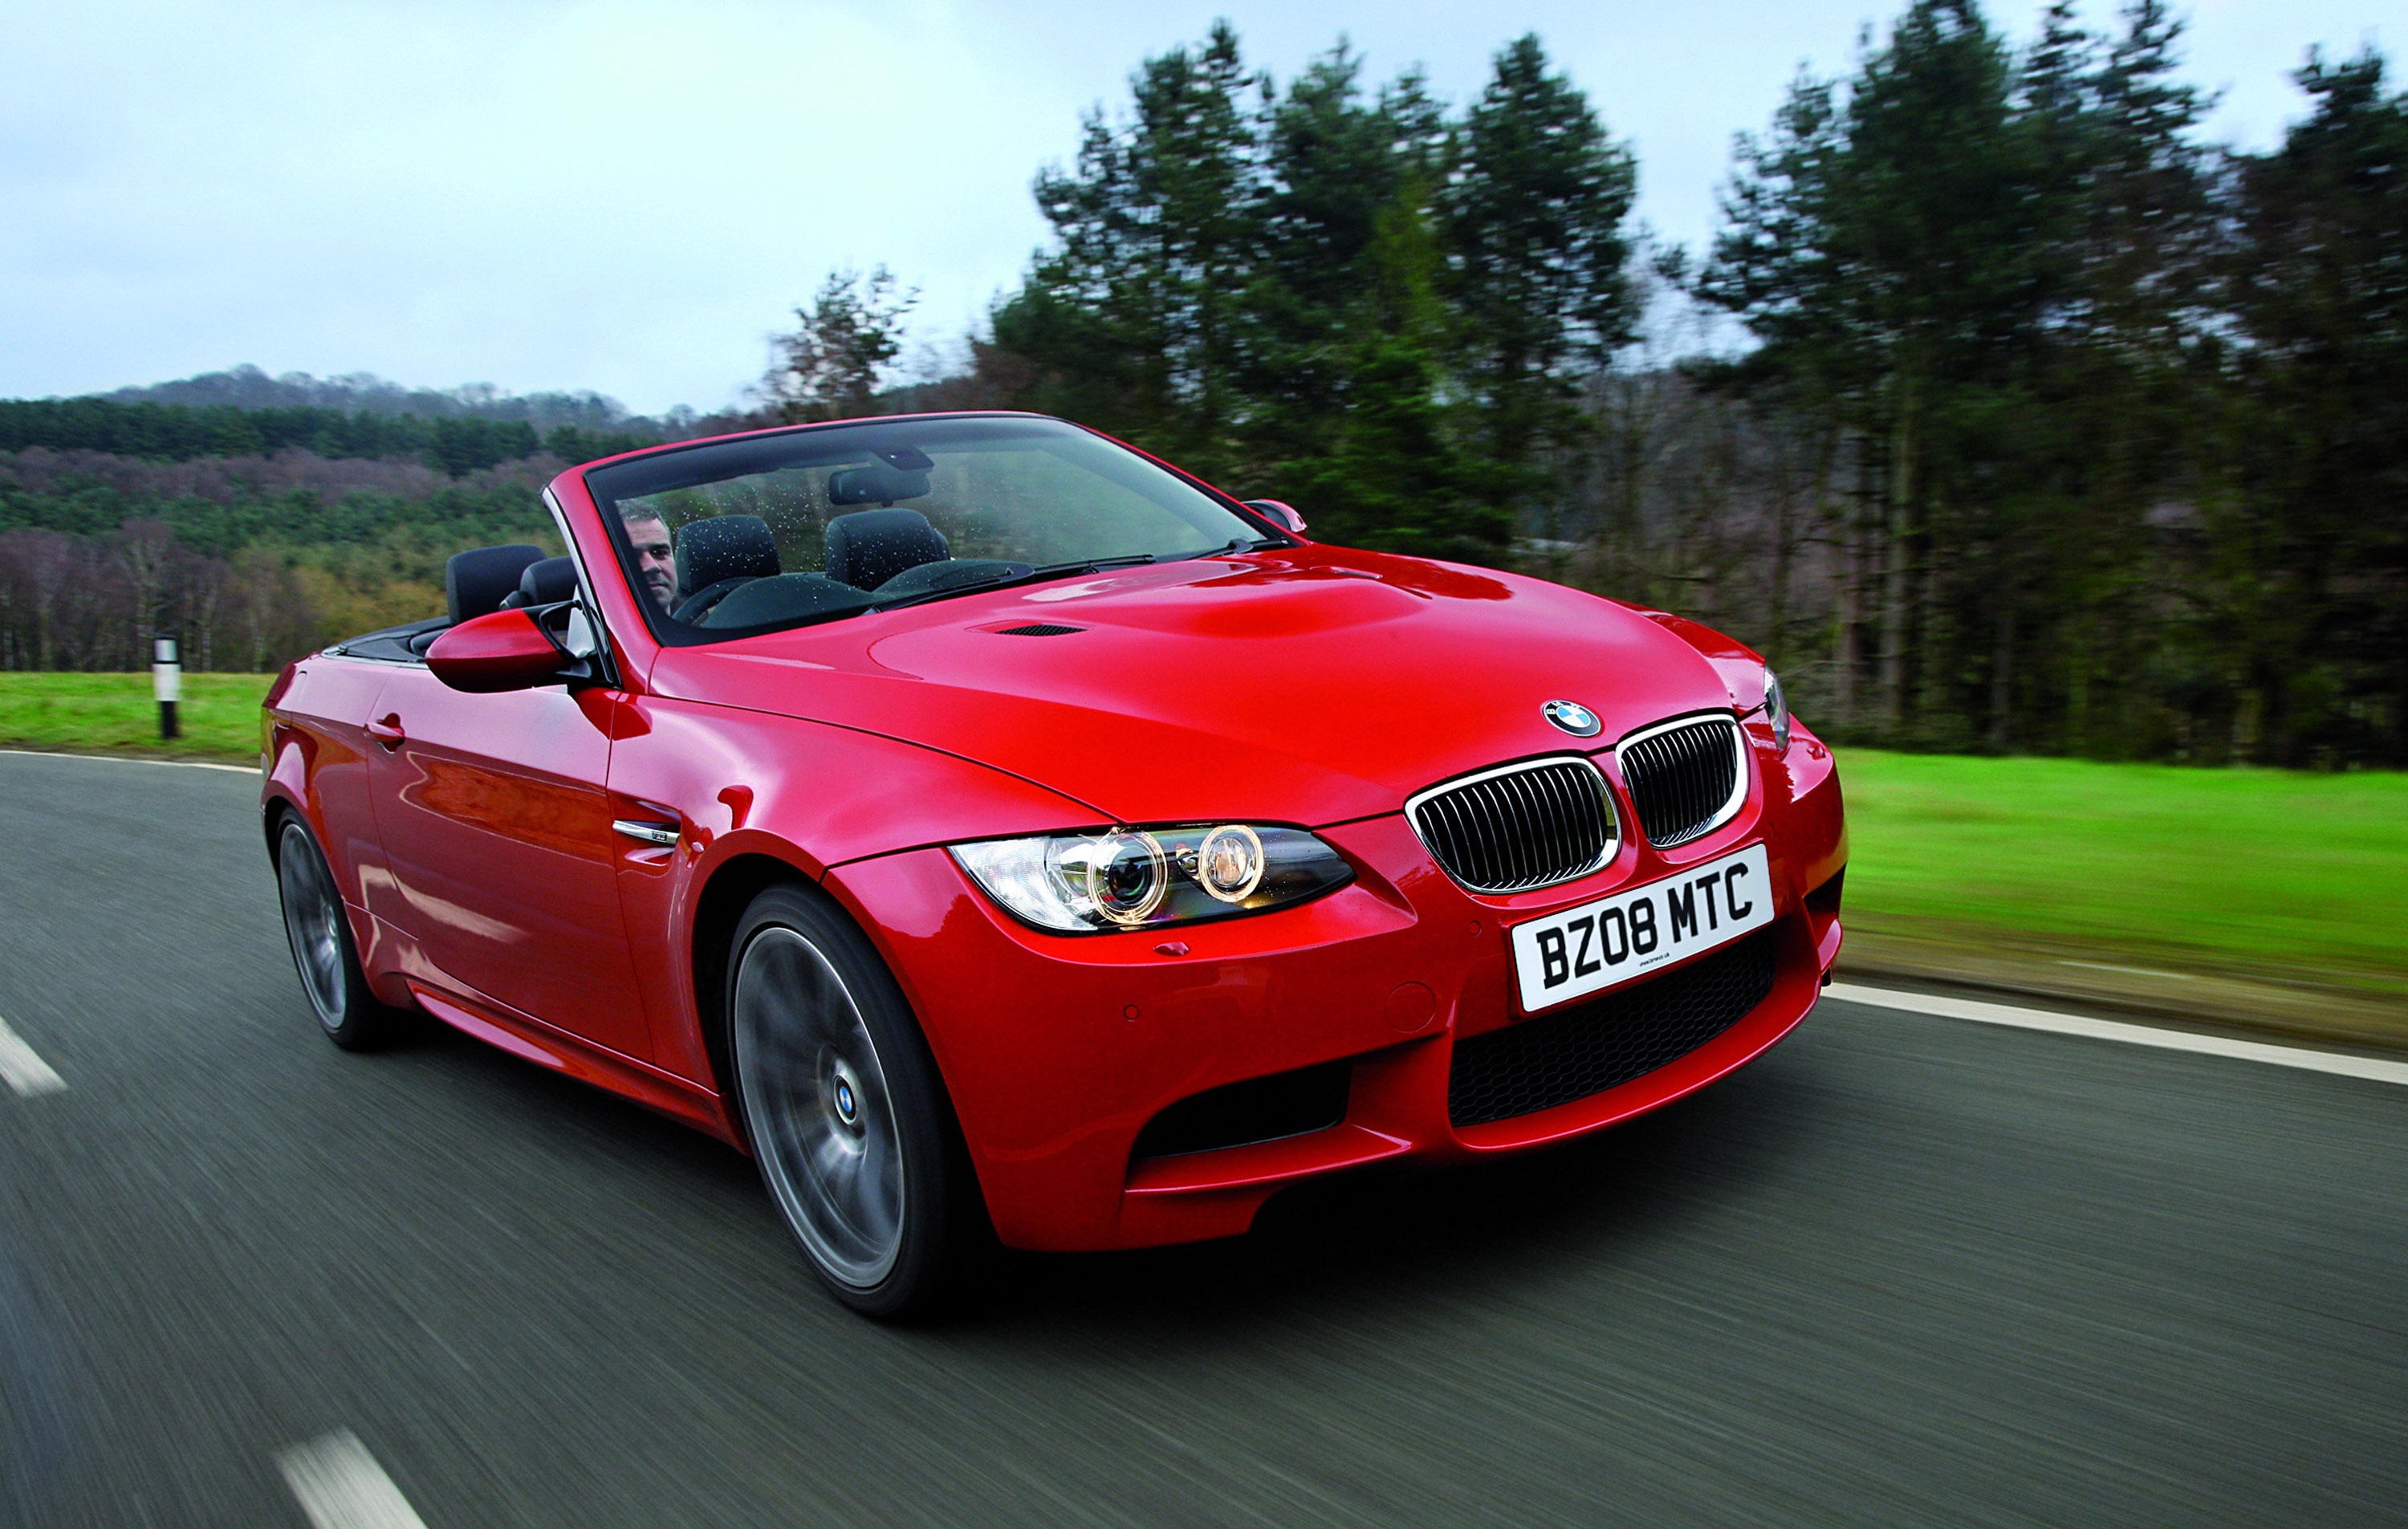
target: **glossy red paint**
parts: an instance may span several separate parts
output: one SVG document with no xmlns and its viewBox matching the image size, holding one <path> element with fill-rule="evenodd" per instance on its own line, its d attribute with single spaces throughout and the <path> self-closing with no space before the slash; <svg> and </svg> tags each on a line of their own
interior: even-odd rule
<svg viewBox="0 0 2408 1529">
<path fill-rule="evenodd" d="M 426 652 L 426 666 L 450 688 L 466 693 L 486 693 L 522 690 L 545 683 L 557 675 L 566 656 L 524 609 L 505 609 L 470 619 L 442 633 Z"/>
<path fill-rule="evenodd" d="M 1781 751 L 1762 720 L 1761 660 L 1709 628 L 1512 574 L 1310 544 L 1035 583 L 711 645 L 662 649 L 650 635 L 579 469 L 551 486 L 608 649 L 597 680 L 468 694 L 417 664 L 323 653 L 300 663 L 269 706 L 268 807 L 303 812 L 329 850 L 371 980 L 471 1033 L 741 1143 L 725 1104 L 715 981 L 734 898 L 780 876 L 818 881 L 858 922 L 900 984 L 936 1057 L 998 1232 L 1029 1249 L 1133 1247 L 1241 1232 L 1281 1185 L 1380 1160 L 1461 1161 L 1556 1142 L 1661 1105 L 1746 1062 L 1806 1015 L 1842 937 L 1836 910 L 1808 902 L 1845 864 L 1844 813 L 1829 750 L 1801 723 Z M 1536 1114 L 1459 1129 L 1447 1120 L 1447 1076 L 1456 1042 L 1517 1022 L 1509 926 L 1761 842 L 1773 870 L 1777 969 L 1771 994 L 1718 1039 L 1633 1082 Z M 1636 727 L 1697 711 L 1748 714 L 1748 800 L 1729 823 L 1670 852 L 1633 843 L 1583 879 L 1510 897 L 1468 893 L 1438 868 L 1402 815 L 1406 796 L 1449 778 L 1515 759 L 1587 753 L 1632 814 L 1612 743 Z M 1354 866 L 1353 883 L 1302 906 L 1155 935 L 1051 936 L 1014 922 L 971 884 L 943 847 L 966 840 L 1129 823 L 1280 822 L 1315 830 Z M 1169 1158 L 1132 1159 L 1137 1134 L 1164 1107 L 1214 1086 L 1342 1059 L 1353 1065 L 1345 1121 L 1312 1134 Z M 1568 738 L 1538 708 L 1564 696 L 1598 713 L 1598 737 Z M 492 626 L 523 651 L 523 612 L 452 628 L 437 651 Z M 1031 619 L 1082 628 L 1041 642 L 999 634 Z M 616 822 L 675 831 L 667 845 L 628 836 Z"/>
<path fill-rule="evenodd" d="M 1684 710 L 1731 703 L 1712 662 L 1677 635 L 1576 592 L 1526 578 L 1316 545 L 1126 570 L 988 593 L 716 646 L 663 650 L 649 675 L 656 693 L 694 701 L 741 693 L 750 704 L 933 746 L 1037 780 L 1090 805 L 1106 821 L 1182 822 L 1252 815 L 1308 825 L 1398 810 L 1406 796 L 1440 779 L 1509 760 L 1565 750 L 1572 741 L 1542 718 L 1538 704 L 1554 695 L 1590 695 L 1607 739 Z M 1086 630 L 1039 642 L 1001 636 L 994 629 L 1040 619 Z"/>
</svg>

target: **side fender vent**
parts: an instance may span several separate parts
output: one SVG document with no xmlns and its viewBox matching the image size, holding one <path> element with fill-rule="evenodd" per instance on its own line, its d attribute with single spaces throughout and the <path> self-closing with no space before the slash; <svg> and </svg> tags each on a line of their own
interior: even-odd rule
<svg viewBox="0 0 2408 1529">
<path fill-rule="evenodd" d="M 1029 636 L 1054 636 L 1077 634 L 1087 629 L 1080 626 L 1054 623 L 1038 622 L 996 629 L 1000 635 Z"/>
</svg>

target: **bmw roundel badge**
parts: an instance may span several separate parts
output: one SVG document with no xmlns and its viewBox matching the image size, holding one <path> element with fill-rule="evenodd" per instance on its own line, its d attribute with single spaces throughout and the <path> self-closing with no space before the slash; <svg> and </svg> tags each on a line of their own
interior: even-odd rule
<svg viewBox="0 0 2408 1529">
<path fill-rule="evenodd" d="M 1546 719 L 1562 730 L 1576 736 L 1585 737 L 1594 736 L 1599 732 L 1601 724 L 1597 715 L 1585 707 L 1571 701 L 1555 699 L 1543 703 L 1541 709 Z"/>
</svg>

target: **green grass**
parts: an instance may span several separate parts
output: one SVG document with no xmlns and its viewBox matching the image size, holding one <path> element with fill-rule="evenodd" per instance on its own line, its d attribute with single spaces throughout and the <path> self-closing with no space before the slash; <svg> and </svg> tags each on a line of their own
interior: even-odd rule
<svg viewBox="0 0 2408 1529">
<path fill-rule="evenodd" d="M 1844 902 L 1852 922 L 1886 933 L 1953 942 L 2031 942 L 2160 967 L 2408 993 L 2408 774 L 2321 774 L 2103 764 L 2065 760 L 1920 756 L 1850 750 L 1839 755 L 1853 844 Z"/>
<path fill-rule="evenodd" d="M 180 738 L 161 740 L 149 673 L 54 673 L 0 672 L 0 748 L 125 752 L 254 763 L 258 757 L 260 704 L 274 676 L 249 674 L 184 674 L 179 709 Z"/>
</svg>

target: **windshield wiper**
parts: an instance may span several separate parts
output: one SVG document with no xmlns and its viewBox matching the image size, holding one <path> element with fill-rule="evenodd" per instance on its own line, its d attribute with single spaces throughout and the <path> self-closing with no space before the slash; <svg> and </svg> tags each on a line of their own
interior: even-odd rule
<svg viewBox="0 0 2408 1529">
<path fill-rule="evenodd" d="M 1182 560 L 1197 560 L 1244 551 L 1257 550 L 1282 544 L 1271 539 L 1239 536 L 1222 546 L 1188 555 Z"/>
<path fill-rule="evenodd" d="M 984 591 L 1118 567 L 1150 564 L 1158 561 L 1158 555 L 1151 552 L 1109 558 L 1085 559 L 1041 565 L 1018 564 L 991 570 L 991 577 L 968 579 L 956 583 L 915 592 L 891 600 L 878 601 L 863 608 L 867 611 L 892 610 L 974 591 Z"/>
</svg>

